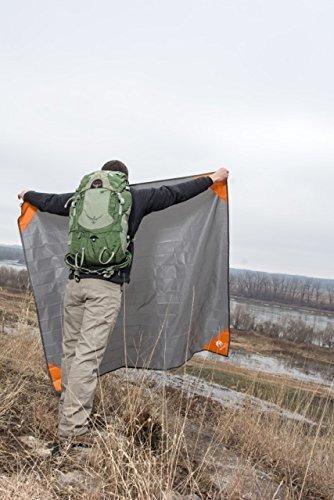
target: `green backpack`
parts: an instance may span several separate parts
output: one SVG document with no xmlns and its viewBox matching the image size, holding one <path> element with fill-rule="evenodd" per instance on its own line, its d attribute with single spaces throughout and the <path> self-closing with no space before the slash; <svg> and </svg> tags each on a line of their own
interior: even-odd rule
<svg viewBox="0 0 334 500">
<path fill-rule="evenodd" d="M 75 271 L 75 277 L 79 272 L 94 275 L 101 275 L 107 278 L 119 269 L 129 266 L 132 260 L 132 255 L 128 249 L 130 238 L 128 234 L 128 221 L 132 204 L 132 197 L 126 174 L 119 172 L 101 170 L 84 176 L 74 195 L 67 203 L 72 200 L 69 216 L 69 251 L 65 257 L 65 262 L 68 267 Z"/>
</svg>

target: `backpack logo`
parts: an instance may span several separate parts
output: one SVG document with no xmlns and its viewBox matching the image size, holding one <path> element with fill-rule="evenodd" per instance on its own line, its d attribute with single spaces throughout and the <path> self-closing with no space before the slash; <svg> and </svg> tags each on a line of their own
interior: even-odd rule
<svg viewBox="0 0 334 500">
<path fill-rule="evenodd" d="M 97 188 L 101 188 L 103 187 L 103 183 L 101 179 L 96 179 L 92 182 L 91 187 L 92 189 Z"/>
<path fill-rule="evenodd" d="M 92 223 L 93 224 L 94 224 L 100 219 L 101 219 L 102 216 L 103 218 L 103 214 L 98 217 L 94 216 L 95 215 L 91 216 L 87 214 L 89 213 L 85 212 L 87 217 L 89 218 Z"/>
</svg>

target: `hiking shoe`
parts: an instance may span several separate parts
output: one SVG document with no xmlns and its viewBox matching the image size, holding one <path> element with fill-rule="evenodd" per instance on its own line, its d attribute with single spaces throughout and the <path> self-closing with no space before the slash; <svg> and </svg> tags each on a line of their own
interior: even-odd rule
<svg viewBox="0 0 334 500">
<path fill-rule="evenodd" d="M 94 437 L 87 433 L 87 434 L 69 437 L 67 438 L 60 438 L 59 441 L 59 446 L 62 451 L 68 451 L 69 449 L 78 447 L 83 448 L 89 448 L 93 446 L 96 442 L 96 438 L 94 435 Z"/>
<path fill-rule="evenodd" d="M 92 435 L 90 432 L 82 435 L 72 436 L 71 441 L 72 446 L 88 447 L 92 447 L 96 442 L 98 436 Z"/>
<path fill-rule="evenodd" d="M 61 449 L 66 450 L 77 447 L 84 448 L 88 448 L 92 447 L 96 443 L 99 438 L 106 439 L 108 433 L 104 432 L 100 432 L 95 430 L 93 430 L 81 435 L 77 435 L 69 437 L 61 437 L 59 440 L 59 445 Z"/>
</svg>

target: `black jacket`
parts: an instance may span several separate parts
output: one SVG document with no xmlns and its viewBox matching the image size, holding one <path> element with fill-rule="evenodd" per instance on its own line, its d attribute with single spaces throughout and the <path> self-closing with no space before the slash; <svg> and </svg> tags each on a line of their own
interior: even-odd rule
<svg viewBox="0 0 334 500">
<path fill-rule="evenodd" d="M 152 212 L 162 210 L 171 206 L 188 200 L 209 188 L 213 184 L 212 180 L 209 176 L 205 176 L 194 179 L 173 185 L 156 188 L 130 189 L 132 196 L 132 205 L 129 220 L 129 237 L 133 239 L 143 218 Z M 72 197 L 74 193 L 55 194 L 41 193 L 33 191 L 27 191 L 24 196 L 24 200 L 35 206 L 41 211 L 68 217 L 70 203 L 65 207 L 66 202 Z M 130 276 L 131 266 L 118 271 L 107 280 L 118 283 L 130 282 Z M 95 275 L 79 274 L 81 278 L 98 277 Z M 133 243 L 131 242 L 129 246 L 129 251 L 133 254 Z M 100 279 L 108 279 L 102 277 Z"/>
</svg>

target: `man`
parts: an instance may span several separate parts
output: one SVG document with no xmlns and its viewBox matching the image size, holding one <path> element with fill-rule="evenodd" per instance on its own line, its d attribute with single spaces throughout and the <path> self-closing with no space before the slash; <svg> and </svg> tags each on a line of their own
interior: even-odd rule
<svg viewBox="0 0 334 500">
<path fill-rule="evenodd" d="M 130 283 L 131 264 L 129 266 L 114 272 L 110 277 L 95 274 L 75 273 L 71 270 L 66 287 L 63 306 L 63 329 L 61 370 L 62 374 L 62 389 L 59 407 L 59 439 L 65 441 L 69 440 L 73 443 L 87 445 L 92 444 L 95 436 L 89 429 L 89 419 L 91 414 L 99 367 L 120 309 L 123 283 Z M 129 251 L 133 254 L 133 239 L 143 218 L 152 212 L 162 210 L 178 203 L 184 202 L 208 189 L 214 182 L 228 179 L 228 171 L 224 168 L 220 168 L 215 173 L 173 185 L 158 188 L 130 189 L 132 200 L 131 210 L 128 221 Z M 32 204 L 42 211 L 65 216 L 69 215 L 70 205 L 74 193 L 58 194 L 48 194 L 24 190 L 17 197 Z M 103 165 L 102 170 L 120 172 L 128 176 L 128 168 L 119 160 L 112 160 Z"/>
</svg>

